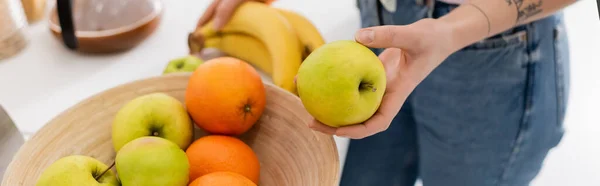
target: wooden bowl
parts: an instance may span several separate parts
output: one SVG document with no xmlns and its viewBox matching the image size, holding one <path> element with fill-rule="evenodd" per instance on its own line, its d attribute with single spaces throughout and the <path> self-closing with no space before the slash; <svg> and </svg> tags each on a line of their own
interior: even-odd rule
<svg viewBox="0 0 600 186">
<path fill-rule="evenodd" d="M 74 35 L 78 45 L 74 48 L 69 48 L 86 53 L 108 53 L 124 51 L 133 48 L 138 45 L 153 33 L 156 29 L 160 22 L 163 10 L 163 6 L 161 0 L 72 0 L 71 8 L 72 22 L 74 29 Z M 61 24 L 59 22 L 58 7 L 54 5 L 49 20 L 49 27 L 55 37 L 62 41 L 63 40 Z"/>
<path fill-rule="evenodd" d="M 112 163 L 115 157 L 111 139 L 111 125 L 117 111 L 128 101 L 138 96 L 155 92 L 163 92 L 183 101 L 190 73 L 182 73 L 150 78 L 133 82 L 119 86 L 98 94 L 79 103 L 57 116 L 42 128 L 29 140 L 21 147 L 8 167 L 1 186 L 33 186 L 44 169 L 59 158 L 70 155 L 86 155 L 96 158 L 108 165 Z M 305 110 L 297 97 L 271 84 L 266 84 L 267 104 L 264 113 L 252 129 L 239 137 L 244 141 L 255 151 L 261 164 L 260 186 L 333 186 L 338 184 L 339 172 L 339 162 L 337 149 L 333 137 L 313 131 L 306 126 L 312 118 Z M 205 135 L 201 130 L 197 129 L 196 138 Z"/>
</svg>

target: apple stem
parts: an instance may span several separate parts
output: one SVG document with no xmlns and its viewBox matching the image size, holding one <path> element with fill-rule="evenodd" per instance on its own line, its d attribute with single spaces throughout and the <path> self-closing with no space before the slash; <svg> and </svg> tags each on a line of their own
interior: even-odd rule
<svg viewBox="0 0 600 186">
<path fill-rule="evenodd" d="M 100 178 L 113 167 L 115 166 L 115 161 L 113 161 L 113 163 L 105 170 L 100 174 L 95 177 L 94 179 L 97 180 Z"/>
<path fill-rule="evenodd" d="M 360 89 L 365 90 L 369 90 L 369 88 L 372 92 L 376 92 L 377 88 L 375 88 L 372 84 L 368 83 L 361 83 L 360 85 Z"/>
</svg>

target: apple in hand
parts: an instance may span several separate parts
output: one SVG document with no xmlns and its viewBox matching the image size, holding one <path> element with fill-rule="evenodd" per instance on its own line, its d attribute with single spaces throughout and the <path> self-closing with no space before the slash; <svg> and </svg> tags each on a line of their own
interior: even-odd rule
<svg viewBox="0 0 600 186">
<path fill-rule="evenodd" d="M 140 96 L 128 102 L 119 110 L 114 119 L 112 129 L 112 140 L 115 151 L 116 152 L 127 143 L 137 138 L 147 136 L 155 136 L 167 139 L 175 143 L 182 149 L 186 149 L 191 143 L 193 139 L 193 124 L 183 104 L 179 100 L 164 93 L 152 93 Z"/>
<path fill-rule="evenodd" d="M 375 54 L 366 47 L 356 42 L 342 40 L 328 43 L 318 48 L 314 51 L 304 60 L 299 69 L 296 80 L 298 95 L 307 111 L 317 120 L 326 125 L 334 127 L 338 127 L 362 123 L 371 117 L 376 112 L 380 105 L 386 88 L 386 73 L 383 64 Z"/>
<path fill-rule="evenodd" d="M 138 138 L 128 143 L 117 153 L 115 161 L 118 174 L 122 184 L 125 186 L 129 185 L 136 186 L 187 186 L 189 179 L 189 172 L 190 166 L 185 152 L 174 143 L 163 138 L 150 136 Z"/>
<path fill-rule="evenodd" d="M 120 183 L 115 174 L 111 170 L 105 171 L 109 168 L 107 165 L 94 158 L 81 155 L 71 155 L 59 159 L 46 168 L 37 181 L 36 186 L 80 186 L 84 185 L 89 186 L 120 186 Z M 102 174 L 102 176 L 95 180 L 95 178 Z"/>
<path fill-rule="evenodd" d="M 164 71 L 163 70 L 163 74 L 166 74 L 178 72 L 193 72 L 197 67 L 203 63 L 203 60 L 193 55 L 187 55 L 189 56 L 182 57 L 175 59 L 171 60 L 167 65 Z"/>
</svg>

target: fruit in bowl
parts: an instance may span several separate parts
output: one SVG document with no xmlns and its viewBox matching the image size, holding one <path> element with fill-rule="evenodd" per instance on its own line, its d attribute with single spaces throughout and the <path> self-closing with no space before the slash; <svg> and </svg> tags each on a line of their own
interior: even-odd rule
<svg viewBox="0 0 600 186">
<path fill-rule="evenodd" d="M 236 173 L 241 175 L 252 181 L 254 183 L 258 184 L 260 175 L 260 165 L 259 160 L 252 148 L 239 139 L 234 137 L 219 135 L 209 135 L 200 138 L 190 145 L 186 152 L 191 166 L 190 175 L 190 180 L 195 180 L 201 177 L 214 172 L 224 171 Z"/>
<path fill-rule="evenodd" d="M 239 174 L 231 172 L 225 171 L 218 171 L 220 172 L 215 172 L 207 174 L 193 181 L 189 186 L 215 186 L 219 185 L 228 186 L 256 186 L 256 184 L 247 178 Z"/>
<path fill-rule="evenodd" d="M 312 52 L 303 62 L 297 74 L 297 80 L 298 94 L 308 112 L 316 119 L 324 124 L 334 127 L 338 127 L 356 124 L 359 124 L 368 119 L 376 112 L 380 105 L 386 88 L 386 74 L 383 65 L 377 56 L 370 50 L 366 47 L 354 41 L 349 41 L 341 40 L 326 44 Z"/>
<path fill-rule="evenodd" d="M 200 139 L 204 136 L 226 136 L 228 140 L 208 140 L 210 145 L 191 145 L 183 149 L 166 138 L 148 135 L 140 136 L 126 144 L 116 152 L 112 142 L 113 126 L 118 114 L 131 101 L 150 94 L 163 93 L 183 103 L 192 74 L 184 73 L 175 73 L 135 81 L 106 90 L 75 105 L 53 119 L 42 128 L 23 145 L 7 168 L 2 182 L 2 186 L 23 185 L 31 185 L 48 183 L 49 177 L 58 178 L 61 186 L 67 180 L 76 180 L 78 186 L 82 183 L 76 175 L 84 175 L 94 186 L 94 177 L 101 173 L 107 171 L 100 180 L 104 183 L 118 184 L 116 177 L 122 178 L 124 185 L 135 178 L 127 173 L 127 168 L 138 167 L 135 177 L 154 179 L 177 171 L 151 171 L 157 167 L 183 165 L 186 160 L 190 165 L 188 174 L 183 173 L 170 177 L 171 181 L 187 179 L 190 183 L 174 184 L 169 186 L 188 186 L 193 181 L 190 177 L 192 171 L 206 168 L 212 170 L 202 173 L 203 177 L 214 172 L 231 172 L 241 175 L 257 185 L 267 186 L 274 185 L 299 186 L 314 185 L 335 185 L 339 177 L 339 160 L 335 143 L 332 136 L 314 132 L 306 126 L 312 119 L 303 107 L 298 97 L 272 84 L 264 84 L 266 100 L 266 106 L 258 121 L 247 131 L 239 136 L 211 134 L 199 128 L 195 128 L 194 139 Z M 54 164 L 65 164 L 61 158 L 74 155 L 81 155 L 92 157 L 103 164 L 92 165 L 93 171 L 86 169 L 61 177 Z M 168 148 L 157 143 L 140 143 L 145 138 L 161 139 L 172 143 Z M 184 158 L 174 158 L 165 155 L 182 154 Z M 174 109 L 160 109 L 156 112 L 167 113 Z M 200 164 L 192 158 L 205 157 Z M 110 170 L 107 165 L 118 164 Z M 188 131 L 181 128 L 172 128 L 178 131 Z M 151 161 L 156 157 L 160 157 L 160 161 Z M 231 141 L 237 141 L 237 145 L 232 145 Z M 241 82 L 231 86 L 240 86 Z M 140 121 L 147 117 L 138 117 Z M 228 177 L 225 181 L 232 181 Z M 222 159 L 228 156 L 232 158 Z"/>
<path fill-rule="evenodd" d="M 262 115 L 266 103 L 265 88 L 259 73 L 250 65 L 244 61 L 231 57 L 218 57 L 210 60 L 196 69 L 191 75 L 185 95 L 185 104 L 190 115 L 197 126 L 212 134 L 239 135 L 248 131 L 258 120 Z"/>
<path fill-rule="evenodd" d="M 36 186 L 72 186 L 91 185 L 114 186 L 119 186 L 121 185 L 114 172 L 110 170 L 106 171 L 109 167 L 105 164 L 92 157 L 80 155 L 71 155 L 59 159 L 51 164 L 50 166 L 45 169 L 39 178 Z"/>
<path fill-rule="evenodd" d="M 140 137 L 149 136 L 155 136 L 167 139 L 175 143 L 182 149 L 186 149 L 193 140 L 193 124 L 182 102 L 166 94 L 158 92 L 142 95 L 131 100 L 118 110 L 112 124 L 112 140 L 116 153 L 122 147 L 129 142 Z"/>
<path fill-rule="evenodd" d="M 293 78 L 304 55 L 323 43 L 317 32 L 296 33 L 294 28 L 305 28 L 309 26 L 293 26 L 309 23 L 301 17 L 254 3 L 248 3 L 236 13 L 236 23 L 257 26 L 255 20 L 241 15 L 252 15 L 263 10 L 274 16 L 267 18 L 275 23 L 277 30 L 265 29 L 252 33 L 264 36 L 259 38 L 252 34 L 251 39 L 266 39 L 274 35 L 279 37 L 268 39 L 270 43 L 260 43 L 263 51 L 269 48 L 266 68 L 272 68 L 275 85 L 263 80 L 250 62 L 235 57 L 223 57 L 214 53 L 209 55 L 207 50 L 192 52 L 190 56 L 204 56 L 205 61 L 194 68 L 194 59 L 187 56 L 167 65 L 176 69 L 166 70 L 165 74 L 124 84 L 107 90 L 85 100 L 57 116 L 36 133 L 21 149 L 7 168 L 2 185 L 33 185 L 37 182 L 48 183 L 49 177 L 60 178 L 60 186 L 69 186 L 63 181 L 76 180 L 81 185 L 77 175 L 84 175 L 91 185 L 102 182 L 111 185 L 148 185 L 157 184 L 173 186 L 228 185 L 266 186 L 275 185 L 296 186 L 319 185 L 336 185 L 339 177 L 339 160 L 335 143 L 332 136 L 312 131 L 306 126 L 312 119 L 295 94 Z M 86 169 L 67 177 L 57 176 L 56 165 L 65 164 L 60 158 L 75 155 L 81 154 L 96 160 L 96 169 L 92 172 Z M 243 27 L 228 27 L 230 31 L 238 29 L 249 30 Z M 93 179 L 100 172 L 106 172 L 98 179 Z M 116 166 L 111 168 L 107 164 Z"/>
<path fill-rule="evenodd" d="M 194 55 L 188 55 L 186 56 L 174 59 L 170 61 L 169 62 L 163 72 L 163 74 L 167 74 L 181 72 L 192 72 L 199 66 L 204 62 L 201 58 Z"/>
<path fill-rule="evenodd" d="M 190 166 L 185 153 L 179 146 L 172 142 L 163 138 L 149 136 L 138 138 L 128 143 L 117 153 L 115 161 L 117 171 L 120 179 L 123 185 L 164 186 L 185 186 L 189 181 L 189 172 Z"/>
</svg>

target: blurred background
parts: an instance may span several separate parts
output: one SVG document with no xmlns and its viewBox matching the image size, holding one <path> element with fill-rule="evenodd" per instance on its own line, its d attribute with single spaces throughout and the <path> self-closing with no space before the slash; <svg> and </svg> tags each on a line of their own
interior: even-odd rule
<svg viewBox="0 0 600 186">
<path fill-rule="evenodd" d="M 50 0 L 45 4 L 41 15 L 22 29 L 23 37 L 28 42 L 20 49 L 9 49 L 17 51 L 13 56 L 0 60 L 0 103 L 12 117 L 21 132 L 28 137 L 59 113 L 87 97 L 117 85 L 139 79 L 161 74 L 169 60 L 188 54 L 187 34 L 194 29 L 197 20 L 211 0 L 164 0 L 162 19 L 155 32 L 138 46 L 126 52 L 109 55 L 86 55 L 67 50 L 63 44 L 52 35 L 49 22 L 48 10 L 54 5 L 54 1 Z M 600 75 L 600 34 L 600 23 L 596 2 L 592 0 L 582 0 L 564 10 L 571 51 L 571 95 L 565 123 L 566 133 L 560 145 L 550 153 L 541 172 L 532 185 L 537 186 L 595 186 L 600 185 Z M 353 35 L 360 25 L 358 11 L 354 0 L 278 0 L 273 6 L 293 10 L 307 17 L 320 30 L 327 42 L 342 39 L 353 39 Z M 347 139 L 336 138 L 342 163 L 345 157 Z M 29 1 L 36 4 L 44 1 Z M 22 43 L 15 41 L 14 47 Z"/>
</svg>

